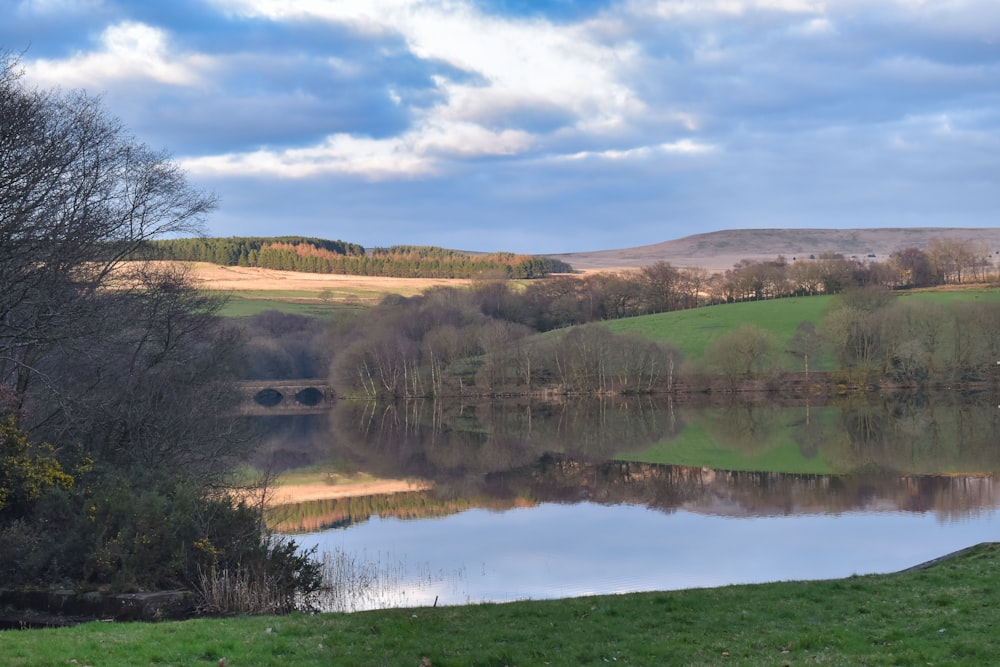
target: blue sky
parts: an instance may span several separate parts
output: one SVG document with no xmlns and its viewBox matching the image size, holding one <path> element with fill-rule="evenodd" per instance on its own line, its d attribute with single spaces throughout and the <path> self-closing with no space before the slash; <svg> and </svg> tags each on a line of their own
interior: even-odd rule
<svg viewBox="0 0 1000 667">
<path fill-rule="evenodd" d="M 373 246 L 407 243 L 467 249 L 549 253 L 632 247 L 719 229 L 798 227 L 1000 226 L 1000 4 L 994 0 L 546 0 L 10 0 L 0 27 L 0 49 L 21 53 L 28 81 L 41 87 L 82 88 L 98 96 L 145 143 L 168 152 L 185 167 L 193 184 L 219 194 L 220 205 L 207 222 L 209 235 L 314 235 Z"/>
</svg>

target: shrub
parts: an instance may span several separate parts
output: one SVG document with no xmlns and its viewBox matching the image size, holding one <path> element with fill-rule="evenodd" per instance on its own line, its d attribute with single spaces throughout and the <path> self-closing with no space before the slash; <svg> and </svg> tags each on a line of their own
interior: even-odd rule
<svg viewBox="0 0 1000 667">
<path fill-rule="evenodd" d="M 206 597 L 206 610 L 278 613 L 308 604 L 308 596 L 319 588 L 319 565 L 310 552 L 302 552 L 294 541 L 275 538 L 264 532 L 260 508 L 232 495 L 210 493 L 188 480 L 155 469 L 91 470 L 73 487 L 46 487 L 26 513 L 0 515 L 0 573 L 6 586 L 63 585 L 119 591 L 159 590 L 180 588 L 201 591 Z M 219 595 L 220 586 L 258 591 L 261 601 L 251 605 L 228 606 L 233 595 Z M 223 583 L 207 587 L 206 577 Z"/>
<path fill-rule="evenodd" d="M 63 470 L 50 445 L 35 445 L 29 441 L 27 434 L 18 428 L 13 417 L 8 417 L 0 422 L 0 513 L 5 512 L 16 516 L 26 511 L 32 503 L 38 500 L 45 490 L 52 487 L 72 488 L 74 481 L 73 476 Z"/>
</svg>

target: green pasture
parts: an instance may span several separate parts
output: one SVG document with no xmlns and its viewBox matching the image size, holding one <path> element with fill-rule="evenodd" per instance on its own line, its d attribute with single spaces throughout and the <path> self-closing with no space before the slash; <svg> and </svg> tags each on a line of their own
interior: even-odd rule
<svg viewBox="0 0 1000 667">
<path fill-rule="evenodd" d="M 343 289 L 339 290 L 319 292 L 303 290 L 247 290 L 215 291 L 210 293 L 224 298 L 225 302 L 220 314 L 225 317 L 236 318 L 247 317 L 271 310 L 323 319 L 328 319 L 346 309 L 357 309 L 373 304 L 385 294 L 372 290 Z"/>
<path fill-rule="evenodd" d="M 924 568 L 908 572 L 809 582 L 791 582 L 553 600 L 312 615 L 296 614 L 283 617 L 236 617 L 156 623 L 92 623 L 72 628 L 0 632 L 0 662 L 7 667 L 49 667 L 53 665 L 204 667 L 349 666 L 473 667 L 545 665 L 571 667 L 598 665 L 991 665 L 1000 651 L 1000 545 L 984 544 Z"/>
<path fill-rule="evenodd" d="M 615 333 L 635 333 L 658 342 L 669 343 L 677 347 L 685 359 L 699 359 L 710 342 L 746 323 L 751 323 L 773 332 L 783 340 L 790 338 L 800 323 L 807 320 L 819 324 L 833 297 L 822 295 L 809 297 L 797 297 L 782 299 L 725 304 L 610 321 L 605 324 Z"/>
<path fill-rule="evenodd" d="M 421 293 L 417 288 L 391 292 L 387 290 L 333 287 L 320 290 L 240 290 L 212 291 L 211 294 L 226 297 L 226 303 L 221 312 L 222 316 L 235 318 L 251 316 L 270 310 L 319 318 L 327 319 L 345 309 L 357 309 L 372 306 L 391 293 L 399 293 L 403 296 L 410 296 Z"/>
<path fill-rule="evenodd" d="M 364 306 L 337 302 L 290 300 L 279 298 L 245 298 L 234 294 L 226 302 L 220 311 L 221 316 L 231 318 L 249 317 L 264 312 L 274 310 L 286 313 L 322 319 L 329 319 L 337 314 L 346 310 L 355 310 Z"/>
<path fill-rule="evenodd" d="M 707 346 L 718 337 L 733 330 L 746 323 L 754 324 L 777 335 L 782 341 L 791 338 L 802 321 L 810 321 L 818 326 L 836 296 L 821 295 L 816 296 L 733 303 L 609 321 L 604 324 L 615 333 L 635 333 L 658 342 L 670 343 L 679 349 L 685 359 L 696 360 L 702 357 Z M 896 298 L 939 303 L 968 302 L 1000 302 L 1000 289 L 978 288 L 958 291 L 924 291 L 895 293 Z M 816 370 L 831 370 L 820 364 Z"/>
</svg>

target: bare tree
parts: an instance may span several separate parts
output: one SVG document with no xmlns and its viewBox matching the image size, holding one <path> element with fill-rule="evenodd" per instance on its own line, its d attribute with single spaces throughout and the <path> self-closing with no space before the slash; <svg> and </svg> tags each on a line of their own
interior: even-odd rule
<svg viewBox="0 0 1000 667">
<path fill-rule="evenodd" d="M 661 261 L 642 268 L 640 273 L 641 288 L 646 311 L 655 313 L 671 311 L 677 309 L 680 296 L 680 271 L 667 262 Z"/>
<path fill-rule="evenodd" d="M 815 366 L 822 349 L 822 339 L 817 332 L 814 324 L 809 321 L 803 321 L 797 326 L 795 334 L 789 339 L 789 350 L 794 357 L 802 359 L 805 373 L 808 377 L 810 370 L 810 358 Z"/>
<path fill-rule="evenodd" d="M 961 283 L 967 278 L 971 276 L 974 280 L 983 279 L 987 268 L 990 264 L 988 249 L 984 243 L 952 238 L 932 239 L 929 244 L 927 253 L 930 259 L 935 272 L 941 282 L 950 282 Z"/>
<path fill-rule="evenodd" d="M 727 380 L 732 390 L 736 390 L 742 381 L 752 379 L 776 369 L 776 359 L 779 348 L 779 344 L 774 334 L 753 324 L 744 324 L 735 330 L 717 338 L 707 348 L 704 356 L 706 365 L 722 374 Z"/>
<path fill-rule="evenodd" d="M 891 266 L 897 271 L 897 285 L 904 287 L 922 287 L 934 284 L 934 273 L 930 257 L 920 248 L 910 247 L 894 251 L 891 255 L 889 261 Z"/>
<path fill-rule="evenodd" d="M 855 371 L 863 381 L 870 378 L 871 374 L 885 371 L 891 346 L 886 314 L 892 302 L 887 291 L 876 288 L 850 290 L 841 295 L 827 313 L 822 324 L 823 335 L 830 344 L 839 361 L 841 368 Z"/>
<path fill-rule="evenodd" d="M 822 265 L 814 259 L 797 260 L 789 269 L 789 279 L 793 289 L 796 293 L 811 296 L 822 292 L 823 280 Z"/>
<path fill-rule="evenodd" d="M 115 271 L 150 239 L 166 234 L 198 232 L 203 216 L 214 206 L 214 198 L 189 188 L 180 169 L 161 154 L 132 139 L 118 120 L 107 115 L 98 100 L 81 93 L 59 93 L 28 89 L 21 80 L 16 57 L 0 54 L 0 282 L 0 383 L 24 397 L 44 356 L 56 342 L 93 334 L 97 321 L 89 315 L 119 277 Z"/>
<path fill-rule="evenodd" d="M 678 288 L 682 301 L 681 308 L 688 308 L 697 307 L 701 301 L 703 294 L 706 290 L 708 281 L 710 276 L 708 270 L 700 267 L 686 267 L 678 270 Z"/>
</svg>

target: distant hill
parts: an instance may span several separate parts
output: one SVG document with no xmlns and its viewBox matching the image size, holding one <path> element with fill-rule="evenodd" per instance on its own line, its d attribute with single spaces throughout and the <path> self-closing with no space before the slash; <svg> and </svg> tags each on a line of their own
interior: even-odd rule
<svg viewBox="0 0 1000 667">
<path fill-rule="evenodd" d="M 613 250 L 546 255 L 570 264 L 577 270 L 592 270 L 643 267 L 663 260 L 679 267 L 699 267 L 714 271 L 720 271 L 729 268 L 741 259 L 772 259 L 781 254 L 789 260 L 830 252 L 862 258 L 875 255 L 873 259 L 884 260 L 895 250 L 910 247 L 926 248 L 932 239 L 947 238 L 985 242 L 995 256 L 1000 250 L 1000 228 L 876 228 L 872 229 L 749 229 L 727 230 L 694 235 L 651 245 Z"/>
</svg>

